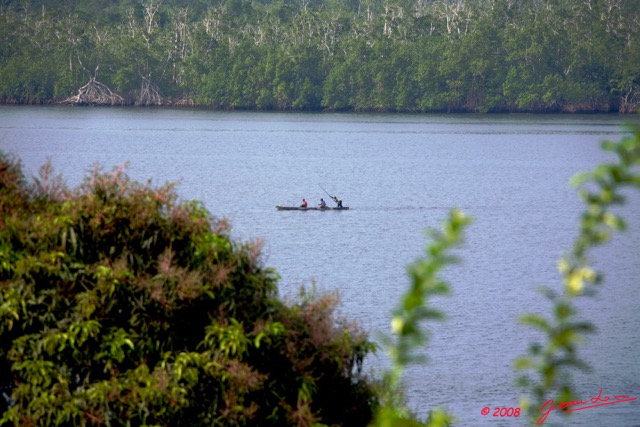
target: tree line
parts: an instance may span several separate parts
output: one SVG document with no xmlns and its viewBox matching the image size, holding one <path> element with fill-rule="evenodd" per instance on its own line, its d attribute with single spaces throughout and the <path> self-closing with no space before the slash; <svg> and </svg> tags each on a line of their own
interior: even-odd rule
<svg viewBox="0 0 640 427">
<path fill-rule="evenodd" d="M 142 0 L 82 1 L 6 0 L 0 3 L 0 103 L 38 104 L 64 102 L 76 104 L 175 105 L 230 109 L 438 112 L 636 112 L 640 104 L 640 4 L 634 0 L 292 0 Z"/>
</svg>

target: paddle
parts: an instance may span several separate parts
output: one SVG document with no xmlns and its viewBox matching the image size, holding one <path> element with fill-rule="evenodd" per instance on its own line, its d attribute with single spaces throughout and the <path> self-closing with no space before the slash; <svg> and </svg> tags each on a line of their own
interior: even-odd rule
<svg viewBox="0 0 640 427">
<path fill-rule="evenodd" d="M 332 197 L 320 184 L 318 184 L 323 191 L 332 199 L 333 199 L 333 195 Z"/>
<path fill-rule="evenodd" d="M 323 191 L 333 200 L 338 204 L 338 208 L 342 208 L 341 203 L 342 202 L 338 202 L 337 198 L 334 198 L 334 196 L 332 196 L 319 184 L 318 184 Z"/>
</svg>

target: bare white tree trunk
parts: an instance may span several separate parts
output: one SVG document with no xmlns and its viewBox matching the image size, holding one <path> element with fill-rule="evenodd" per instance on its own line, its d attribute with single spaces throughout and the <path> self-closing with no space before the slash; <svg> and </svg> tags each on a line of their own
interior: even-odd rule
<svg viewBox="0 0 640 427">
<path fill-rule="evenodd" d="M 156 15 L 162 3 L 162 0 L 146 0 L 143 4 L 144 13 L 145 29 L 145 33 L 144 37 L 148 47 L 149 47 L 151 35 L 153 31 L 153 29 L 157 26 Z"/>
<path fill-rule="evenodd" d="M 153 83 L 151 79 L 151 75 L 146 76 L 141 76 L 142 80 L 141 88 L 139 92 L 136 97 L 135 105 L 140 106 L 153 106 L 151 105 L 159 106 L 163 104 L 162 100 L 162 96 L 160 95 L 158 87 Z"/>
<path fill-rule="evenodd" d="M 81 105 L 89 105 L 93 106 L 102 105 L 123 105 L 125 102 L 124 98 L 113 92 L 105 85 L 97 81 L 95 77 L 91 77 L 90 81 L 84 86 L 79 89 L 77 94 L 63 101 L 64 104 Z"/>
</svg>

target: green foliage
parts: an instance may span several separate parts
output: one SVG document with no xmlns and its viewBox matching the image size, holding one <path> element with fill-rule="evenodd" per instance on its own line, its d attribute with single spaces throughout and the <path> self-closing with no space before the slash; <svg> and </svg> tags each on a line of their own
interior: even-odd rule
<svg viewBox="0 0 640 427">
<path fill-rule="evenodd" d="M 132 104 L 193 105 L 220 108 L 386 111 L 432 111 L 635 112 L 640 104 L 640 71 L 637 66 L 640 42 L 640 10 L 633 1 L 594 0 L 588 2 L 560 1 L 475 1 L 336 0 L 332 1 L 135 1 L 129 0 L 48 2 L 25 0 L 0 4 L 0 102 L 47 103 L 63 101 L 94 77 Z"/>
<path fill-rule="evenodd" d="M 549 299 L 552 306 L 552 318 L 536 314 L 526 314 L 521 317 L 521 322 L 541 332 L 545 340 L 531 344 L 527 355 L 516 360 L 516 368 L 522 372 L 518 382 L 529 390 L 530 396 L 523 404 L 528 407 L 531 418 L 535 421 L 540 415 L 540 410 L 545 402 L 551 399 L 557 402 L 578 401 L 571 386 L 571 369 L 589 370 L 589 365 L 578 356 L 579 345 L 587 334 L 593 333 L 595 328 L 592 322 L 578 320 L 576 298 L 595 295 L 602 278 L 592 267 L 588 257 L 590 250 L 609 241 L 614 231 L 625 230 L 625 222 L 614 209 L 624 203 L 624 191 L 629 188 L 640 189 L 640 175 L 637 170 L 640 165 L 640 127 L 634 126 L 630 135 L 617 142 L 605 142 L 602 147 L 616 155 L 617 162 L 598 166 L 594 171 L 577 175 L 572 182 L 580 188 L 580 194 L 587 207 L 580 221 L 580 232 L 574 243 L 572 250 L 560 259 L 558 267 L 563 279 L 563 289 L 559 293 L 548 287 L 542 288 L 542 293 Z"/>
<path fill-rule="evenodd" d="M 579 345 L 587 334 L 593 333 L 595 329 L 591 322 L 578 320 L 575 298 L 594 295 L 601 278 L 590 265 L 588 254 L 591 249 L 607 242 L 615 231 L 623 231 L 626 226 L 624 219 L 614 209 L 624 203 L 624 191 L 629 188 L 640 189 L 640 126 L 636 125 L 629 136 L 618 142 L 605 142 L 602 148 L 615 154 L 618 162 L 598 166 L 594 171 L 577 175 L 573 180 L 574 185 L 580 187 L 580 194 L 587 207 L 580 220 L 580 232 L 571 251 L 560 260 L 558 266 L 564 281 L 563 292 L 559 293 L 547 287 L 540 290 L 552 303 L 552 318 L 536 314 L 521 315 L 521 323 L 542 333 L 544 342 L 531 342 L 528 354 L 515 360 L 515 368 L 522 373 L 518 381 L 530 394 L 520 403 L 528 412 L 531 424 L 544 422 L 547 415 L 540 411 L 549 399 L 557 403 L 579 401 L 571 386 L 571 372 L 576 369 L 589 370 L 589 365 L 578 356 Z M 402 374 L 408 364 L 422 361 L 411 352 L 424 346 L 427 336 L 419 322 L 426 320 L 435 320 L 443 318 L 443 313 L 427 306 L 431 296 L 448 294 L 450 286 L 438 278 L 439 270 L 457 260 L 447 253 L 462 239 L 462 232 L 470 220 L 458 211 L 452 211 L 441 233 L 433 233 L 433 241 L 427 249 L 427 257 L 410 266 L 411 285 L 392 317 L 392 329 L 395 334 L 395 341 L 387 340 L 387 346 L 392 364 L 383 381 L 380 405 L 371 426 L 448 426 L 454 422 L 451 415 L 439 409 L 433 409 L 425 422 L 417 420 L 405 406 L 402 400 Z"/>
<path fill-rule="evenodd" d="M 602 277 L 591 268 L 588 253 L 591 249 L 607 242 L 614 231 L 625 230 L 625 220 L 615 213 L 615 208 L 624 203 L 624 191 L 628 188 L 640 189 L 640 126 L 634 126 L 631 135 L 618 142 L 604 142 L 603 148 L 617 155 L 617 163 L 599 165 L 594 171 L 577 175 L 572 182 L 581 188 L 580 194 L 587 207 L 580 220 L 580 232 L 571 251 L 561 259 L 558 266 L 564 281 L 563 292 L 559 293 L 548 287 L 541 289 L 552 305 L 552 318 L 536 314 L 521 315 L 521 323 L 542 332 L 544 342 L 531 342 L 528 355 L 516 359 L 515 368 L 523 374 L 517 380 L 530 394 L 520 405 L 528 411 L 531 424 L 544 422 L 547 415 L 540 412 L 546 402 L 551 400 L 557 403 L 579 401 L 571 386 L 571 372 L 575 369 L 589 370 L 589 365 L 578 356 L 578 349 L 586 334 L 593 333 L 595 328 L 591 322 L 578 320 L 575 298 L 594 295 Z M 470 219 L 457 211 L 452 211 L 441 233 L 433 233 L 433 241 L 427 249 L 427 257 L 410 266 L 411 285 L 391 319 L 396 341 L 386 340 L 392 366 L 384 378 L 380 404 L 372 426 L 447 426 L 453 424 L 452 416 L 439 409 L 433 409 L 425 422 L 417 420 L 403 404 L 401 381 L 404 369 L 408 364 L 423 360 L 411 353 L 425 345 L 427 337 L 419 321 L 440 319 L 444 314 L 427 306 L 430 296 L 449 294 L 449 286 L 438 278 L 439 270 L 457 259 L 447 253 L 461 240 L 463 231 Z"/>
<path fill-rule="evenodd" d="M 28 185 L 23 178 L 19 164 L 3 155 L 0 159 L 0 396 L 0 425 L 262 425 L 367 425 L 377 401 L 373 386 L 361 375 L 362 360 L 374 347 L 358 329 L 338 320 L 333 314 L 336 301 L 333 296 L 310 296 L 290 306 L 277 299 L 277 273 L 260 265 L 259 243 L 240 243 L 230 240 L 226 221 L 214 219 L 198 202 L 178 202 L 172 184 L 154 188 L 131 181 L 122 167 L 106 174 L 97 169 L 77 189 L 67 189 L 47 164 L 34 184 Z"/>
<path fill-rule="evenodd" d="M 444 314 L 438 310 L 428 307 L 429 298 L 439 295 L 447 295 L 450 290 L 449 285 L 437 276 L 443 268 L 456 262 L 456 258 L 449 253 L 462 240 L 464 229 L 471 220 L 461 212 L 454 209 L 450 214 L 441 232 L 432 232 L 433 242 L 427 247 L 425 259 L 416 262 L 407 269 L 411 280 L 410 287 L 403 297 L 399 306 L 393 314 L 391 325 L 392 330 L 395 335 L 395 342 L 388 341 L 387 346 L 392 365 L 384 380 L 380 407 L 377 411 L 373 426 L 383 427 L 400 426 L 420 426 L 441 427 L 451 425 L 453 417 L 439 409 L 432 410 L 426 422 L 417 421 L 401 401 L 402 391 L 401 379 L 406 366 L 422 359 L 412 353 L 426 344 L 427 336 L 420 323 L 426 320 L 440 320 Z"/>
</svg>

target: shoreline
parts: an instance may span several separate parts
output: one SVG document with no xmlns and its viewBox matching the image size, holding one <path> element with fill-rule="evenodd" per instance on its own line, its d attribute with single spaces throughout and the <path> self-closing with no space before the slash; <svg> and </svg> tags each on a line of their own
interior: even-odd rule
<svg viewBox="0 0 640 427">
<path fill-rule="evenodd" d="M 296 109 L 292 108 L 282 109 L 265 109 L 246 107 L 236 107 L 224 108 L 181 102 L 169 102 L 160 105 L 110 104 L 75 104 L 51 101 L 34 103 L 12 102 L 0 101 L 0 106 L 15 107 L 55 107 L 78 108 L 111 108 L 134 109 L 162 109 L 228 112 L 287 113 L 301 113 L 320 114 L 324 113 L 345 114 L 387 114 L 432 115 L 518 115 L 522 114 L 541 115 L 608 115 L 631 116 L 640 114 L 640 105 L 634 110 L 630 108 L 624 109 L 598 109 L 594 110 L 578 109 L 520 110 L 499 110 L 482 112 L 465 109 L 447 110 L 414 111 L 408 110 L 375 110 L 353 109 Z"/>
</svg>

